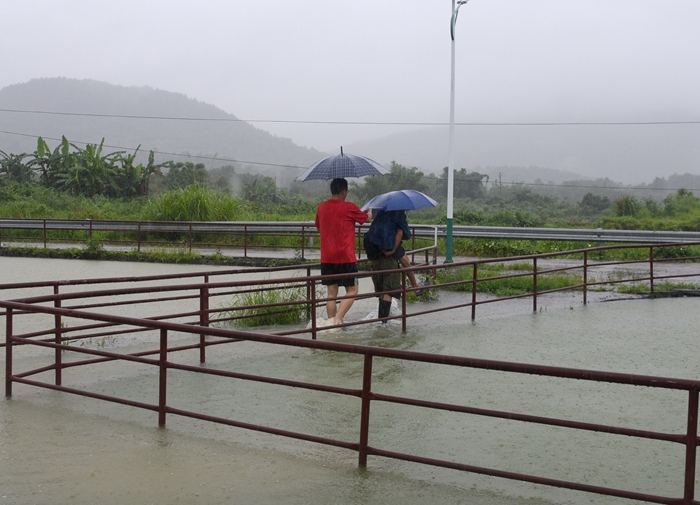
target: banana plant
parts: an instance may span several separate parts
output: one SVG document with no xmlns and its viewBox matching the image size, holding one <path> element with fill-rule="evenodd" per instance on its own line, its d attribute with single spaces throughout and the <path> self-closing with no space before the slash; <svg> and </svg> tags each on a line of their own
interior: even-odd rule
<svg viewBox="0 0 700 505">
<path fill-rule="evenodd" d="M 33 177 L 33 172 L 31 168 L 28 164 L 24 163 L 24 159 L 30 156 L 26 153 L 18 154 L 8 154 L 0 150 L 0 174 L 2 174 L 9 179 L 21 183 L 30 182 Z"/>
<path fill-rule="evenodd" d="M 60 179 L 65 189 L 75 194 L 81 194 L 90 197 L 100 194 L 106 194 L 118 185 L 115 170 L 115 159 L 124 151 L 102 155 L 104 143 L 104 137 L 99 146 L 92 144 L 87 144 L 83 149 L 73 143 L 69 144 L 76 150 L 74 162 L 68 169 L 66 175 Z"/>
<path fill-rule="evenodd" d="M 161 166 L 155 163 L 153 150 L 149 152 L 149 158 L 146 167 L 141 163 L 135 165 L 135 159 L 140 148 L 139 145 L 133 154 L 124 155 L 120 153 L 115 159 L 115 163 L 118 167 L 120 193 L 115 196 L 133 197 L 131 196 L 148 196 L 148 183 L 152 175 L 162 175 Z"/>
<path fill-rule="evenodd" d="M 47 187 L 56 187 L 57 177 L 66 170 L 66 166 L 72 164 L 69 160 L 70 156 L 70 144 L 64 135 L 60 144 L 52 151 L 46 142 L 42 137 L 38 138 L 36 151 L 33 154 L 33 159 L 29 162 L 34 170 L 38 170 L 40 183 Z"/>
</svg>

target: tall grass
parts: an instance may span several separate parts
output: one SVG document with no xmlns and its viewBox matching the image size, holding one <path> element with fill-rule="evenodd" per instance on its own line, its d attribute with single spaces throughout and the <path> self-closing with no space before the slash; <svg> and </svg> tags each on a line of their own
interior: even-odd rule
<svg viewBox="0 0 700 505">
<path fill-rule="evenodd" d="M 226 305 L 232 309 L 223 314 L 231 319 L 233 326 L 245 327 L 298 324 L 305 315 L 306 305 L 302 303 L 291 305 L 257 307 L 261 305 L 271 305 L 283 303 L 302 301 L 306 300 L 306 287 L 299 285 L 286 285 L 278 288 L 241 293 L 234 296 Z"/>
<path fill-rule="evenodd" d="M 192 185 L 187 187 L 165 193 L 159 197 L 149 200 L 142 212 L 142 219 L 160 221 L 243 221 L 251 219 L 251 213 L 246 203 L 235 197 L 225 193 L 220 193 L 200 185 Z"/>
<path fill-rule="evenodd" d="M 700 285 L 692 283 L 677 282 L 677 283 L 666 281 L 664 282 L 657 282 L 654 284 L 655 292 L 681 290 L 696 290 L 700 289 Z M 618 288 L 618 292 L 628 294 L 650 294 L 650 286 L 645 283 L 643 284 L 620 285 Z"/>
<path fill-rule="evenodd" d="M 37 186 L 14 184 L 5 184 L 0 186 L 0 216 L 14 218 L 95 219 L 136 220 L 146 199 L 137 198 L 131 199 L 112 199 L 100 196 L 90 198 L 82 196 L 75 196 L 48 188 Z"/>
<path fill-rule="evenodd" d="M 534 290 L 533 275 L 524 275 L 518 277 L 500 278 L 477 282 L 477 291 L 498 296 L 509 296 L 530 293 Z M 472 284 L 466 281 L 473 280 L 473 267 L 459 267 L 437 271 L 437 282 L 441 283 L 462 282 L 445 288 L 452 291 L 464 291 L 471 292 Z M 556 273 L 538 275 L 537 281 L 538 291 L 545 291 L 575 286 L 582 283 L 581 275 Z M 531 266 L 523 264 L 511 265 L 478 265 L 478 279 L 493 277 L 500 277 L 511 273 L 516 274 L 523 270 L 531 270 Z"/>
</svg>

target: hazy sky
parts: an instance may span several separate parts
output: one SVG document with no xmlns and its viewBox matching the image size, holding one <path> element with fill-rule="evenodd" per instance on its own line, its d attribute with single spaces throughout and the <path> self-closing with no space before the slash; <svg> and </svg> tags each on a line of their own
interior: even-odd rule
<svg viewBox="0 0 700 505">
<path fill-rule="evenodd" d="M 3 24 L 0 34 L 2 57 L 0 88 L 40 77 L 88 78 L 126 86 L 147 86 L 180 93 L 214 105 L 245 120 L 321 121 L 415 123 L 449 121 L 451 0 L 202 0 L 198 1 L 166 0 L 0 0 Z M 700 0 L 471 0 L 460 9 L 456 35 L 456 122 L 641 121 L 700 119 Z M 321 151 L 410 127 L 400 126 L 254 123 L 258 127 Z"/>
</svg>

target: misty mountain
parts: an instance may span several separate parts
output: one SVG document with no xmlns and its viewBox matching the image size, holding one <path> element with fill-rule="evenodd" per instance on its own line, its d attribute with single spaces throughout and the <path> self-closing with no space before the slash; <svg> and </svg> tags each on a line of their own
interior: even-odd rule
<svg viewBox="0 0 700 505">
<path fill-rule="evenodd" d="M 255 127 L 216 107 L 179 94 L 146 87 L 123 87 L 96 81 L 61 78 L 42 78 L 0 89 L 0 109 L 76 114 L 76 115 L 0 112 L 0 150 L 9 153 L 33 152 L 36 148 L 36 137 L 42 136 L 52 148 L 57 145 L 62 135 L 77 145 L 84 143 L 99 144 L 103 136 L 109 152 L 125 149 L 132 152 L 140 144 L 145 157 L 150 149 L 159 152 L 158 159 L 204 163 L 207 168 L 233 164 L 238 172 L 257 172 L 276 177 L 279 185 L 287 185 L 308 166 L 326 155 L 313 149 L 297 146 L 289 139 L 277 137 Z M 115 115 L 148 117 L 153 119 L 110 117 Z M 187 118 L 191 119 L 158 119 L 154 118 Z M 239 160 L 235 164 L 228 160 Z"/>
<path fill-rule="evenodd" d="M 493 180 L 499 170 L 488 171 L 485 167 L 545 167 L 552 170 L 548 175 L 529 168 L 520 172 L 512 170 L 502 181 L 532 182 L 536 179 L 558 182 L 569 179 L 606 177 L 629 184 L 649 183 L 656 177 L 667 177 L 673 174 L 700 174 L 700 124 L 657 124 L 653 125 L 597 125 L 533 126 L 458 126 L 455 132 L 455 167 L 489 174 Z M 448 163 L 449 149 L 449 132 L 447 127 L 435 127 L 428 130 L 415 130 L 346 146 L 347 151 L 368 156 L 383 164 L 393 161 L 408 166 L 416 166 L 426 173 L 440 173 Z M 672 117 L 676 120 L 695 120 L 677 115 L 666 114 L 662 117 Z M 569 173 L 557 175 L 557 170 Z"/>
<path fill-rule="evenodd" d="M 91 80 L 45 78 L 5 87 L 0 92 L 0 126 L 0 150 L 10 153 L 33 152 L 36 147 L 36 136 L 43 136 L 52 147 L 63 134 L 73 143 L 99 143 L 104 136 L 108 152 L 135 149 L 139 144 L 144 157 L 150 149 L 159 152 L 158 160 L 203 162 L 208 169 L 233 164 L 237 173 L 250 172 L 273 176 L 279 186 L 288 186 L 307 166 L 328 154 L 294 144 L 291 140 L 272 135 L 214 106 L 180 94 L 146 87 L 124 87 Z M 569 180 L 604 178 L 636 185 L 677 174 L 700 174 L 700 124 L 658 124 L 646 125 L 486 126 L 456 126 L 455 167 L 488 174 L 492 182 L 552 182 L 557 184 Z M 344 146 L 346 152 L 367 156 L 387 166 L 392 160 L 409 167 L 416 166 L 426 173 L 440 174 L 448 162 L 448 127 L 434 127 L 430 129 L 408 131 Z M 690 121 L 698 119 L 668 112 L 661 114 L 647 114 L 647 117 Z M 51 113 L 70 113 L 76 115 L 8 112 L 7 110 L 40 111 Z"/>
</svg>

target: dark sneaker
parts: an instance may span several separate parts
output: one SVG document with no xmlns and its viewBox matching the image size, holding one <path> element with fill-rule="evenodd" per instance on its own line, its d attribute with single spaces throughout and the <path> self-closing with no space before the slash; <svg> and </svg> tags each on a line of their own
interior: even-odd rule
<svg viewBox="0 0 700 505">
<path fill-rule="evenodd" d="M 430 285 L 429 281 L 426 280 L 419 285 L 424 287 L 423 288 L 415 292 L 415 295 L 418 297 L 422 296 L 426 291 L 428 286 Z"/>
</svg>

